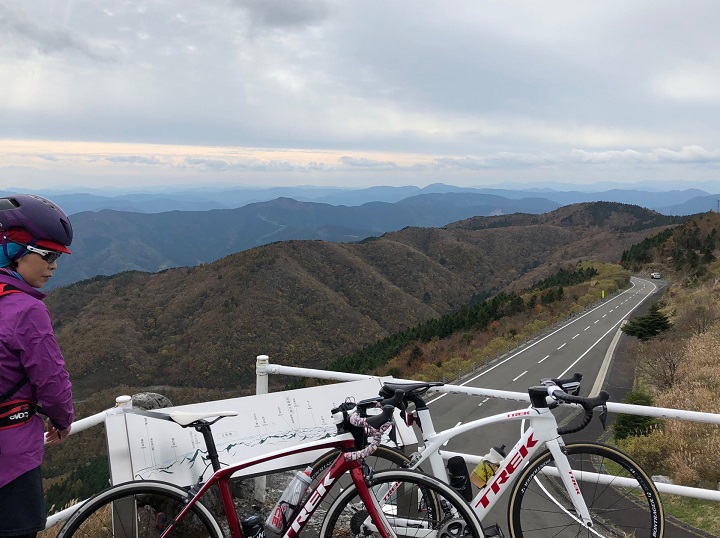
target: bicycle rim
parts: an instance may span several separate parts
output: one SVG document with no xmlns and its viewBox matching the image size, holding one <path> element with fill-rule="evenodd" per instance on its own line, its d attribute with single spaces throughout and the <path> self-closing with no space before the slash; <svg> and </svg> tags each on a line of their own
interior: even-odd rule
<svg viewBox="0 0 720 538">
<path fill-rule="evenodd" d="M 185 505 L 186 496 L 182 490 L 169 484 L 155 482 L 126 483 L 111 488 L 84 503 L 65 525 L 58 535 L 58 538 L 78 537 L 123 538 L 155 538 L 161 536 Z M 207 537 L 220 538 L 222 533 L 210 513 L 203 505 L 196 503 L 190 511 L 168 535 L 174 538 L 203 538 Z"/>
<path fill-rule="evenodd" d="M 374 474 L 370 482 L 370 491 L 388 524 L 399 538 L 484 538 L 476 515 L 460 495 L 447 485 L 434 478 L 415 471 L 405 470 L 390 470 Z M 359 496 L 356 487 L 352 486 L 341 493 L 326 515 L 320 534 L 321 538 L 367 537 L 379 537 L 380 533 L 369 516 L 369 512 Z"/>
<path fill-rule="evenodd" d="M 556 472 L 554 460 L 549 451 L 543 452 L 523 470 L 513 488 L 508 514 L 510 534 L 515 538 L 539 538 L 543 537 L 566 538 L 584 537 L 591 538 L 662 538 L 664 531 L 664 517 L 660 497 L 650 478 L 631 458 L 616 448 L 598 443 L 576 443 L 566 445 L 567 457 L 577 479 L 577 483 L 592 518 L 592 528 L 585 527 L 574 510 L 567 491 Z M 622 482 L 633 482 L 629 487 Z"/>
</svg>

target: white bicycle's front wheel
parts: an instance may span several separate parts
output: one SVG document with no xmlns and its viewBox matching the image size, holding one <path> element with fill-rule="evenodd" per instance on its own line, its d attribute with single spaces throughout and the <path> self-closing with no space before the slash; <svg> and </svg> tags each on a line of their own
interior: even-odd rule
<svg viewBox="0 0 720 538">
<path fill-rule="evenodd" d="M 368 484 L 373 501 L 382 514 L 383 523 L 389 526 L 391 533 L 400 538 L 485 538 L 476 515 L 462 497 L 448 485 L 432 477 L 416 471 L 399 469 L 375 473 Z M 320 534 L 320 538 L 365 537 L 377 537 L 381 535 L 376 525 L 370 518 L 368 509 L 360 498 L 357 488 L 353 485 L 341 493 L 327 512 Z"/>
<path fill-rule="evenodd" d="M 523 469 L 514 485 L 509 502 L 508 519 L 510 535 L 514 538 L 599 538 L 661 538 L 664 533 L 664 515 L 658 491 L 650 478 L 627 454 L 613 447 L 599 443 L 570 443 L 564 448 L 576 482 L 592 519 L 591 526 L 586 526 L 575 512 L 570 497 L 557 472 L 553 456 L 548 450 L 544 451 Z"/>
</svg>

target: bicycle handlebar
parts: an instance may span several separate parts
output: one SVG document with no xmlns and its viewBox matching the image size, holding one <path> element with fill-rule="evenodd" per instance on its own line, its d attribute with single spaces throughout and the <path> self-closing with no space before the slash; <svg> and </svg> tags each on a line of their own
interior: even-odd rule
<svg viewBox="0 0 720 538">
<path fill-rule="evenodd" d="M 555 408 L 559 402 L 580 405 L 584 409 L 585 415 L 582 421 L 577 424 L 557 429 L 560 435 L 575 433 L 585 428 L 593 418 L 595 407 L 602 407 L 601 421 L 605 429 L 607 413 L 606 403 L 609 399 L 609 394 L 605 391 L 601 391 L 599 395 L 593 398 L 579 397 L 580 383 L 583 378 L 582 373 L 574 373 L 571 377 L 563 379 L 559 378 L 542 379 L 543 386 L 531 387 L 529 390 L 533 406 Z M 425 404 L 421 397 L 432 387 L 444 385 L 441 383 L 430 383 L 417 382 L 413 383 L 384 383 L 378 396 L 358 404 L 359 410 L 363 412 L 370 407 L 383 406 L 384 410 L 388 406 L 394 406 L 401 410 L 404 419 L 406 403 L 410 402 L 415 404 L 417 408 L 425 408 Z M 556 402 L 548 406 L 546 399 L 549 394 Z M 381 424 L 380 416 L 372 418 Z"/>
<path fill-rule="evenodd" d="M 606 404 L 610 397 L 609 392 L 601 391 L 595 398 L 582 397 L 565 392 L 560 386 L 552 385 L 547 388 L 547 393 L 554 399 L 560 402 L 579 405 L 585 410 L 585 415 L 581 422 L 562 428 L 558 428 L 558 434 L 562 435 L 575 433 L 585 428 L 592 421 L 595 407 L 602 407 L 601 421 L 605 429 L 607 411 Z"/>
<path fill-rule="evenodd" d="M 391 421 L 392 420 L 395 407 L 395 404 L 387 404 L 382 407 L 382 414 L 366 418 L 367 424 L 373 428 L 378 429 L 383 425 Z"/>
<path fill-rule="evenodd" d="M 562 379 L 556 378 L 544 379 L 540 380 L 542 384 L 547 386 L 556 385 L 569 394 L 579 396 L 580 387 L 580 383 L 584 376 L 580 373 L 574 373 L 571 378 Z"/>
<path fill-rule="evenodd" d="M 401 404 L 404 395 L 404 391 L 398 390 L 392 397 L 382 400 L 378 397 L 361 401 L 357 404 L 351 400 L 347 400 L 331 411 L 339 433 L 350 432 L 354 437 L 357 451 L 345 454 L 349 458 L 354 459 L 366 457 L 374 452 L 381 440 L 382 433 L 388 430 L 392 421 L 395 407 Z M 365 412 L 369 406 L 376 407 L 383 403 L 380 414 L 368 417 Z M 368 437 L 372 438 L 370 444 L 365 447 Z"/>
</svg>

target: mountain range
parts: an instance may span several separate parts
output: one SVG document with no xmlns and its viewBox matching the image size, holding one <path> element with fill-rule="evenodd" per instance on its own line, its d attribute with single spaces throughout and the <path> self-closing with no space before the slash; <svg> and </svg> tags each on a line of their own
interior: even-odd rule
<svg viewBox="0 0 720 538">
<path fill-rule="evenodd" d="M 46 299 L 79 398 L 109 387 L 164 385 L 168 386 L 229 388 L 248 387 L 254 382 L 254 356 L 265 353 L 287 364 L 322 367 L 327 361 L 413 325 L 430 320 L 497 291 L 530 284 L 579 259 L 617 262 L 628 247 L 686 218 L 669 217 L 635 206 L 600 202 L 565 206 L 547 213 L 473 217 L 441 227 L 413 227 L 352 243 L 298 240 L 277 242 L 227 256 L 214 262 L 151 273 L 132 271 L 91 279 L 54 290 Z M 177 229 L 176 237 L 186 237 L 185 249 L 203 246 L 198 236 L 187 237 L 186 229 Z M 129 238 L 129 232 L 116 223 L 115 234 Z M 209 242 L 218 232 L 202 228 Z"/>
<path fill-rule="evenodd" d="M 332 187 L 295 187 L 239 188 L 211 187 L 194 188 L 184 187 L 164 188 L 162 192 L 127 192 L 96 189 L 90 192 L 79 192 L 64 190 L 49 190 L 36 192 L 50 198 L 63 207 L 68 214 L 106 209 L 146 213 L 157 213 L 171 211 L 204 211 L 214 209 L 234 209 L 248 204 L 270 201 L 279 198 L 290 198 L 303 202 L 314 202 L 334 205 L 357 206 L 372 202 L 395 203 L 407 198 L 425 194 L 462 193 L 494 195 L 509 199 L 532 198 L 542 198 L 558 206 L 593 201 L 605 201 L 639 205 L 669 215 L 688 215 L 718 209 L 720 187 L 711 192 L 694 188 L 682 189 L 660 189 L 647 184 L 645 188 L 615 188 L 592 192 L 575 188 L 567 190 L 528 188 L 470 188 L 437 183 L 425 187 L 409 186 L 377 186 L 359 189 Z M 2 193 L 27 192 L 23 189 L 10 189 Z"/>
<path fill-rule="evenodd" d="M 58 271 L 48 285 L 50 289 L 99 275 L 110 275 L 129 270 L 157 271 L 173 267 L 190 266 L 212 262 L 230 254 L 274 242 L 300 239 L 351 242 L 412 226 L 436 227 L 474 216 L 520 213 L 544 213 L 558 208 L 559 204 L 540 198 L 510 199 L 494 195 L 470 193 L 441 193 L 413 196 L 395 203 L 371 202 L 357 206 L 340 206 L 282 198 L 250 204 L 234 209 L 199 211 L 172 211 L 160 213 L 143 213 L 109 210 L 75 213 L 71 218 L 74 230 L 73 255 L 61 258 L 62 271 Z"/>
</svg>

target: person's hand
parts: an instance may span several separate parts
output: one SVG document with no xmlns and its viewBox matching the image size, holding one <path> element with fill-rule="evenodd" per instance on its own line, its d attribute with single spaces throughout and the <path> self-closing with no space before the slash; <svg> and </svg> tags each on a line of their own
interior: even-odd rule
<svg viewBox="0 0 720 538">
<path fill-rule="evenodd" d="M 48 422 L 47 431 L 45 438 L 46 444 L 52 446 L 56 445 L 63 441 L 69 435 L 71 430 L 71 426 L 65 429 L 57 429 L 55 426 Z"/>
</svg>

